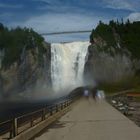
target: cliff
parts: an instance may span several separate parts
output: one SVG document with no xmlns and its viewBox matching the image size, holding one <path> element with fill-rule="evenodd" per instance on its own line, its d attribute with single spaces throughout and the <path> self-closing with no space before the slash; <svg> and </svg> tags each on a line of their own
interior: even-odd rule
<svg viewBox="0 0 140 140">
<path fill-rule="evenodd" d="M 23 99 L 24 98 L 28 98 L 34 95 L 33 94 L 32 92 L 38 84 L 39 83 L 43 86 L 49 87 L 51 83 L 50 70 L 50 62 L 51 56 L 50 44 L 45 42 L 43 38 L 38 34 L 31 29 L 23 28 L 25 29 L 18 28 L 10 30 L 9 30 L 1 25 L 0 28 L 0 81 L 0 98 L 4 99 L 19 98 Z M 8 40 L 9 42 L 6 41 Z"/>
<path fill-rule="evenodd" d="M 128 21 L 125 23 L 120 23 L 112 21 L 111 20 L 109 24 L 105 24 L 100 21 L 99 25 L 97 26 L 95 30 L 93 30 L 90 36 L 90 40 L 91 44 L 89 47 L 88 52 L 88 57 L 87 61 L 85 65 L 85 71 L 84 75 L 86 80 L 89 81 L 89 84 L 93 84 L 94 81 L 98 86 L 102 85 L 107 85 L 120 84 L 124 89 L 127 88 L 131 88 L 134 79 L 139 72 L 140 44 L 140 40 L 137 38 L 140 38 L 140 22 L 137 22 L 131 23 Z"/>
</svg>

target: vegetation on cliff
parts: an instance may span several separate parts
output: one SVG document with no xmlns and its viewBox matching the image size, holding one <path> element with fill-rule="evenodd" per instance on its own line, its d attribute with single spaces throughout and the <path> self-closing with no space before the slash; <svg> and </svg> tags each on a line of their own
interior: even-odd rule
<svg viewBox="0 0 140 140">
<path fill-rule="evenodd" d="M 108 92 L 114 92 L 127 89 L 135 88 L 139 87 L 140 83 L 140 69 L 139 65 L 140 61 L 140 21 L 135 22 L 131 22 L 128 20 L 125 22 L 121 21 L 121 22 L 111 20 L 108 25 L 100 21 L 98 25 L 95 30 L 94 28 L 90 36 L 90 40 L 91 44 L 89 47 L 89 56 L 88 60 L 86 64 L 87 73 L 89 72 L 90 77 L 92 77 L 96 81 L 99 88 L 103 89 Z M 115 79 L 116 76 L 116 81 Z"/>
<path fill-rule="evenodd" d="M 2 68 L 5 69 L 9 68 L 14 62 L 16 62 L 20 63 L 21 54 L 26 50 L 31 50 L 35 48 L 39 49 L 38 50 L 38 57 L 41 59 L 40 57 L 44 51 L 45 51 L 43 46 L 44 38 L 34 31 L 32 30 L 34 29 L 22 28 L 18 27 L 14 29 L 9 29 L 2 24 L 0 22 L 0 51 L 4 53 L 2 60 Z"/>
<path fill-rule="evenodd" d="M 106 42 L 106 43 L 104 47 L 105 49 L 106 47 L 106 51 L 110 46 L 110 48 L 112 47 L 117 50 L 120 49 L 125 49 L 129 51 L 130 52 L 133 59 L 140 59 L 140 23 L 139 21 L 131 23 L 130 22 L 128 19 L 127 22 L 124 23 L 123 20 L 121 23 L 117 21 L 113 21 L 113 20 L 109 22 L 109 24 L 106 24 L 101 21 L 99 23 L 95 30 L 93 30 L 90 37 L 90 41 L 91 43 L 95 43 L 95 39 L 100 37 L 102 40 Z M 118 43 L 120 47 L 121 45 L 121 48 L 118 47 Z"/>
</svg>

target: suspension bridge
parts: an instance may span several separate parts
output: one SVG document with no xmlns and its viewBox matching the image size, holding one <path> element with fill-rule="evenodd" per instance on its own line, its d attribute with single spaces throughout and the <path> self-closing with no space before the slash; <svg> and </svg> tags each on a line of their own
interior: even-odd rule
<svg viewBox="0 0 140 140">
<path fill-rule="evenodd" d="M 69 31 L 55 32 L 51 32 L 45 33 L 41 33 L 41 35 L 46 36 L 50 35 L 54 35 L 67 34 L 72 34 L 85 33 L 91 33 L 93 31 L 91 30 L 81 30 L 77 31 Z"/>
</svg>

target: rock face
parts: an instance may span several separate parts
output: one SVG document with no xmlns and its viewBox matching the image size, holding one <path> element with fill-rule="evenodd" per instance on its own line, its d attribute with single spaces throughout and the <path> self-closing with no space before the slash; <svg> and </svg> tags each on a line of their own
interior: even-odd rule
<svg viewBox="0 0 140 140">
<path fill-rule="evenodd" d="M 33 48 L 29 50 L 23 49 L 19 62 L 15 62 L 9 69 L 5 70 L 1 70 L 0 77 L 0 90 L 1 98 L 11 98 L 18 97 L 18 96 L 22 98 L 22 96 L 29 96 L 21 93 L 27 90 L 32 90 L 38 83 L 39 82 L 45 84 L 46 86 L 50 86 L 51 80 L 50 71 L 51 73 L 50 67 L 51 57 L 50 48 L 50 44 L 44 43 L 43 52 L 40 52 L 38 47 Z"/>
<path fill-rule="evenodd" d="M 93 30 L 90 36 L 90 40 L 91 44 L 88 49 L 88 56 L 87 61 L 85 65 L 85 75 L 84 73 L 85 79 L 86 79 L 90 81 L 89 83 L 93 83 L 94 80 L 97 84 L 119 83 L 121 81 L 125 81 L 124 84 L 127 81 L 130 81 L 131 78 L 136 78 L 137 75 L 137 80 L 138 80 L 140 73 L 140 48 L 139 50 L 140 42 L 138 38 L 140 37 L 140 22 L 136 22 L 130 23 L 129 20 L 125 23 L 119 23 L 118 21 L 114 21 L 112 20 L 108 24 L 104 24 L 101 20 L 95 30 Z"/>
<path fill-rule="evenodd" d="M 110 54 L 105 51 L 102 50 L 102 52 L 100 49 L 106 46 L 102 45 L 107 43 L 101 43 L 101 42 L 99 43 L 103 46 L 95 44 L 90 45 L 88 50 L 89 52 L 87 61 L 85 65 L 85 78 L 88 80 L 86 81 L 91 80 L 88 82 L 92 83 L 90 82 L 96 81 L 94 82 L 98 84 L 101 83 L 107 83 L 118 82 L 125 79 L 132 77 L 134 74 L 132 67 L 133 66 L 129 56 L 124 53 L 125 54 L 120 53 L 116 53 L 115 50 L 115 49 L 110 50 L 110 48 L 108 48 L 108 51 L 111 51 L 113 55 L 112 56 L 110 52 Z"/>
</svg>

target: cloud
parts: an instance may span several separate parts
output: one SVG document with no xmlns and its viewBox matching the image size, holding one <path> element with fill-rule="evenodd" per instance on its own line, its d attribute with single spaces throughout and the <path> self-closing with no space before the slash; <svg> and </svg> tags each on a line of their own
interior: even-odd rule
<svg viewBox="0 0 140 140">
<path fill-rule="evenodd" d="M 50 3 L 54 0 L 31 0 L 34 1 L 40 1 Z"/>
<path fill-rule="evenodd" d="M 106 23 L 107 22 L 112 19 L 119 19 L 123 17 L 127 17 L 129 15 L 132 20 L 136 20 L 140 17 L 138 15 L 140 8 L 139 0 L 131 1 L 133 0 L 78 0 L 23 0 L 25 1 L 14 0 L 15 4 L 12 3 L 12 2 L 8 4 L 0 5 L 0 7 L 9 7 L 9 9 L 1 10 L 3 8 L 0 8 L 0 13 L 4 13 L 8 12 L 13 14 L 15 16 L 9 15 L 5 16 L 1 14 L 0 20 L 8 25 L 8 26 L 13 27 L 19 26 L 24 27 L 28 27 L 32 28 L 39 33 L 56 32 L 62 31 L 81 30 L 90 30 L 94 28 L 95 28 L 99 21 L 100 20 L 101 20 Z M 22 4 L 26 9 L 26 10 L 18 8 L 18 7 L 22 7 Z M 83 37 L 79 35 L 79 37 L 78 36 L 74 36 L 76 39 L 81 38 Z M 68 37 L 73 39 L 73 34 L 72 35 Z M 10 9 L 10 7 L 17 8 L 15 9 Z M 57 37 L 57 41 L 58 40 L 58 36 L 56 36 L 53 37 L 55 38 Z M 132 15 L 129 13 L 133 13 Z"/>
<path fill-rule="evenodd" d="M 85 14 L 85 15 L 78 13 L 49 13 L 39 16 L 33 17 L 23 23 L 16 23 L 18 22 L 11 23 L 12 26 L 16 26 L 19 25 L 23 27 L 25 27 L 24 26 L 33 28 L 33 29 L 39 33 L 57 32 L 66 31 L 70 31 L 87 30 L 91 30 L 94 28 L 95 28 L 99 21 L 99 17 L 90 15 L 89 16 Z M 52 42 L 54 41 L 57 42 L 61 42 L 67 41 L 68 35 L 66 35 L 62 37 L 55 36 L 53 37 L 48 37 L 50 38 L 49 41 Z M 86 33 L 86 37 L 84 38 L 84 35 L 83 36 L 77 35 L 70 35 L 69 38 L 72 39 L 73 39 L 74 36 L 77 41 L 81 39 L 79 38 L 83 38 L 85 39 L 86 38 L 89 39 L 89 35 L 88 37 Z M 102 17 L 100 17 L 100 20 L 106 22 L 109 20 Z M 61 39 L 60 40 L 60 41 L 57 40 Z M 51 40 L 52 38 L 52 41 Z M 62 39 L 64 40 L 61 40 Z"/>
<path fill-rule="evenodd" d="M 13 16 L 13 14 L 9 12 L 4 12 L 6 13 L 0 13 L 0 18 L 11 17 Z"/>
<path fill-rule="evenodd" d="M 14 4 L 8 4 L 0 3 L 0 8 L 22 8 L 24 6 L 20 4 L 12 5 Z"/>
<path fill-rule="evenodd" d="M 103 0 L 104 4 L 105 2 L 105 7 L 115 9 L 129 10 L 133 11 L 138 10 L 136 9 L 140 6 L 139 3 L 140 1 L 138 0 L 133 1 L 133 2 L 129 0 Z"/>
<path fill-rule="evenodd" d="M 86 30 L 91 29 L 96 26 L 99 20 L 98 17 L 94 17 L 80 14 L 76 13 L 75 14 L 71 13 L 49 13 L 51 14 L 47 14 L 40 16 L 33 17 L 26 21 L 27 22 L 21 23 L 13 23 L 13 25 L 17 25 L 20 24 L 22 26 L 32 27 L 33 28 L 40 33 L 49 32 L 53 32 L 58 31 L 56 32 L 63 31 L 80 30 Z M 101 19 L 105 20 L 102 18 L 101 18 Z"/>
<path fill-rule="evenodd" d="M 137 13 L 132 13 L 124 19 L 127 19 L 125 20 L 129 19 L 131 21 L 140 21 L 140 12 L 135 12 Z"/>
</svg>

